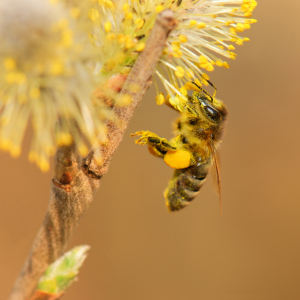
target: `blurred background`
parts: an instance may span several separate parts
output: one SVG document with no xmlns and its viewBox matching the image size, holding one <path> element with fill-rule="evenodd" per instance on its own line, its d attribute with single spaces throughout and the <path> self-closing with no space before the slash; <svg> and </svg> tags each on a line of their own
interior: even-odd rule
<svg viewBox="0 0 300 300">
<path fill-rule="evenodd" d="M 299 20 L 300 2 L 296 0 L 260 0 L 253 17 L 259 20 L 244 34 L 252 40 L 237 49 L 238 59 L 232 62 L 229 70 L 217 68 L 211 75 L 211 80 L 218 88 L 218 97 L 226 103 L 230 114 L 226 134 L 221 147 L 221 171 L 223 206 L 223 216 L 220 217 L 218 198 L 214 192 L 210 177 L 191 206 L 177 213 L 168 213 L 164 203 L 163 192 L 172 174 L 172 170 L 160 160 L 148 154 L 147 148 L 135 145 L 130 133 L 140 130 L 149 130 L 167 138 L 172 138 L 172 123 L 178 115 L 167 107 L 157 107 L 154 90 L 148 92 L 130 125 L 123 141 L 112 161 L 108 174 L 104 177 L 100 190 L 73 237 L 70 248 L 76 245 L 87 244 L 91 246 L 90 254 L 79 275 L 79 281 L 70 288 L 63 300 L 128 300 L 166 300 L 223 300 L 300 299 L 300 186 L 299 182 L 300 168 L 299 150 L 300 146 L 300 100 L 297 90 L 300 80 L 300 51 Z M 0 239 L 1 243 L 0 268 L 0 299 L 6 298 L 29 250 L 47 208 L 52 171 L 44 174 L 27 161 L 28 143 L 20 159 L 13 159 L 7 154 L 0 152 L 1 169 L 0 180 Z"/>
</svg>

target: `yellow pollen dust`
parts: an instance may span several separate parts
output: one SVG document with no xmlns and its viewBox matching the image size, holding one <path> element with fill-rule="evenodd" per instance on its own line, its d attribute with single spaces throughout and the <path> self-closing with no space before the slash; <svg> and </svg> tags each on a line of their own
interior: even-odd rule
<svg viewBox="0 0 300 300">
<path fill-rule="evenodd" d="M 160 94 L 156 96 L 156 101 L 157 105 L 161 105 L 164 104 L 165 100 L 164 95 L 165 94 L 161 93 Z"/>
<path fill-rule="evenodd" d="M 138 29 L 142 28 L 144 24 L 144 20 L 140 18 L 139 18 L 134 21 L 134 22 L 136 26 Z"/>
<path fill-rule="evenodd" d="M 173 52 L 173 56 L 176 58 L 178 58 L 182 57 L 182 52 L 180 50 L 176 50 Z"/>
<path fill-rule="evenodd" d="M 129 10 L 129 4 L 127 3 L 125 3 L 122 8 L 125 13 L 127 13 Z"/>
<path fill-rule="evenodd" d="M 201 55 L 200 55 L 199 59 L 200 65 L 199 63 L 200 68 L 203 68 L 210 72 L 214 70 L 214 68 L 212 64 L 212 63 L 209 62 L 205 56 Z"/>
<path fill-rule="evenodd" d="M 63 73 L 64 71 L 64 64 L 63 66 L 62 62 L 58 61 L 54 61 L 51 65 L 50 72 L 50 74 L 55 75 L 59 75 Z"/>
<path fill-rule="evenodd" d="M 230 67 L 228 63 L 227 62 L 223 62 L 223 67 L 228 69 Z"/>
<path fill-rule="evenodd" d="M 19 72 L 8 72 L 5 76 L 5 80 L 6 82 L 11 84 L 16 83 L 22 84 L 26 82 L 26 77 L 23 73 Z"/>
<path fill-rule="evenodd" d="M 66 145 L 70 145 L 71 144 L 73 140 L 72 135 L 68 132 L 59 132 L 58 134 L 57 132 L 56 139 L 56 143 L 60 146 Z"/>
<path fill-rule="evenodd" d="M 25 104 L 26 103 L 28 99 L 26 94 L 22 93 L 21 93 L 19 94 L 18 95 L 18 102 L 22 104 Z"/>
<path fill-rule="evenodd" d="M 201 87 L 202 85 L 202 83 L 198 80 L 200 79 L 196 78 L 195 81 L 196 84 Z M 195 86 L 194 84 L 193 86 Z"/>
<path fill-rule="evenodd" d="M 140 52 L 144 50 L 145 46 L 145 43 L 143 42 L 141 42 L 137 44 L 136 47 L 136 51 Z"/>
<path fill-rule="evenodd" d="M 21 147 L 16 145 L 13 145 L 11 149 L 10 148 L 10 153 L 12 157 L 16 158 L 20 156 L 21 152 Z"/>
<path fill-rule="evenodd" d="M 39 88 L 32 88 L 30 91 L 30 97 L 34 99 L 39 98 L 41 93 Z"/>
<path fill-rule="evenodd" d="M 236 35 L 236 29 L 232 27 L 229 29 L 229 30 L 231 34 Z"/>
<path fill-rule="evenodd" d="M 98 0 L 99 5 L 103 5 L 108 8 L 113 10 L 114 8 L 115 10 L 115 6 L 113 2 L 109 0 Z M 96 0 L 92 0 L 92 1 L 96 2 Z"/>
<path fill-rule="evenodd" d="M 170 97 L 168 100 L 171 105 L 175 107 L 179 104 L 179 100 L 178 96 L 174 96 L 176 97 Z"/>
<path fill-rule="evenodd" d="M 0 148 L 4 150 L 4 151 L 8 151 L 10 150 L 12 146 L 12 142 L 8 139 L 3 137 L 0 140 Z"/>
<path fill-rule="evenodd" d="M 123 34 L 118 34 L 117 37 L 117 41 L 121 44 L 125 42 L 125 35 Z"/>
<path fill-rule="evenodd" d="M 100 17 L 99 13 L 96 9 L 92 9 L 89 11 L 89 15 L 88 15 L 90 19 L 94 22 Z"/>
<path fill-rule="evenodd" d="M 181 78 L 182 77 L 183 77 L 185 73 L 184 69 L 180 66 L 177 66 L 176 69 L 175 74 L 176 76 Z"/>
<path fill-rule="evenodd" d="M 106 35 L 106 39 L 111 41 L 112 40 L 116 39 L 116 34 L 112 32 L 111 32 Z"/>
<path fill-rule="evenodd" d="M 182 95 L 187 96 L 188 93 L 186 88 L 184 86 L 180 88 L 180 91 Z"/>
<path fill-rule="evenodd" d="M 125 16 L 126 21 L 127 20 L 131 20 L 133 18 L 133 14 L 131 13 L 126 13 Z"/>
<path fill-rule="evenodd" d="M 179 41 L 175 41 L 171 43 L 171 44 L 173 51 L 179 50 L 181 45 Z"/>
<path fill-rule="evenodd" d="M 199 55 L 199 60 L 200 64 L 206 64 L 208 61 L 206 57 L 202 55 L 200 57 Z"/>
<path fill-rule="evenodd" d="M 50 166 L 49 162 L 45 159 L 40 159 L 37 161 L 38 165 L 43 172 L 47 172 L 49 170 Z"/>
<path fill-rule="evenodd" d="M 55 27 L 58 29 L 63 30 L 68 28 L 69 23 L 68 19 L 64 18 L 60 19 L 57 23 Z"/>
<path fill-rule="evenodd" d="M 130 38 L 132 37 L 128 36 L 126 37 L 125 38 L 125 42 L 126 40 L 125 44 L 125 48 L 128 49 L 129 49 L 135 46 L 135 40 L 134 40 Z"/>
<path fill-rule="evenodd" d="M 242 32 L 246 29 L 245 28 L 244 24 L 240 23 L 237 23 L 236 28 L 236 29 L 238 32 Z"/>
<path fill-rule="evenodd" d="M 158 5 L 158 7 L 157 5 L 155 9 L 157 13 L 160 13 L 163 9 L 164 11 L 164 6 L 162 5 Z"/>
<path fill-rule="evenodd" d="M 78 150 L 80 155 L 84 157 L 85 156 L 87 155 L 89 151 L 87 147 L 85 146 L 87 145 L 81 144 L 82 145 L 78 146 Z"/>
<path fill-rule="evenodd" d="M 187 71 L 187 76 L 190 78 L 194 78 L 195 76 L 193 71 L 189 68 Z"/>
<path fill-rule="evenodd" d="M 5 69 L 9 71 L 11 71 L 15 69 L 16 67 L 16 61 L 12 58 L 7 58 L 5 59 L 3 64 Z"/>
<path fill-rule="evenodd" d="M 205 73 L 202 74 L 203 79 L 208 80 L 210 80 L 210 77 Z"/>
<path fill-rule="evenodd" d="M 200 29 L 204 29 L 206 26 L 206 24 L 202 22 L 203 23 L 198 24 L 197 28 Z"/>
<path fill-rule="evenodd" d="M 220 67 L 224 66 L 222 65 L 224 64 L 220 61 L 216 61 L 216 65 Z"/>
<path fill-rule="evenodd" d="M 201 91 L 198 87 L 190 82 L 187 82 L 184 87 L 188 90 L 191 90 L 199 92 Z M 198 79 L 196 79 L 195 82 L 196 83 L 200 86 L 202 86 L 202 85 Z"/>
<path fill-rule="evenodd" d="M 55 147 L 51 145 L 49 145 L 45 147 L 45 150 L 48 156 L 53 156 L 55 153 Z"/>
<path fill-rule="evenodd" d="M 189 152 L 184 150 L 178 150 L 176 151 L 168 151 L 164 157 L 164 160 L 167 165 L 175 169 L 180 169 L 187 168 L 189 165 L 190 167 L 191 156 Z"/>
<path fill-rule="evenodd" d="M 72 45 L 73 41 L 73 31 L 69 29 L 65 29 L 62 33 L 62 36 L 61 41 L 63 46 L 67 47 L 71 45 Z"/>
<path fill-rule="evenodd" d="M 188 41 L 187 37 L 184 35 L 179 35 L 179 37 L 178 37 L 180 42 L 185 43 Z"/>
<path fill-rule="evenodd" d="M 79 8 L 75 7 L 74 7 L 70 9 L 70 14 L 72 18 L 76 19 L 80 16 L 80 12 L 81 13 Z"/>
<path fill-rule="evenodd" d="M 111 31 L 112 26 L 111 22 L 107 21 L 109 22 L 107 22 L 104 24 L 105 32 L 107 33 Z"/>
<path fill-rule="evenodd" d="M 165 47 L 162 53 L 162 55 L 167 55 L 168 53 L 168 49 L 169 48 Z"/>
<path fill-rule="evenodd" d="M 119 96 L 117 101 L 118 105 L 119 106 L 127 106 L 131 104 L 132 102 L 132 97 L 130 95 L 126 94 L 123 94 L 125 95 L 121 95 L 120 98 Z"/>
</svg>

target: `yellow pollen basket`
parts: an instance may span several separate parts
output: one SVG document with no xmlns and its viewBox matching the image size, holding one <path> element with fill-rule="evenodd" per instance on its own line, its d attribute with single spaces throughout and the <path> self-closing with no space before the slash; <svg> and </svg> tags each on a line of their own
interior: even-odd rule
<svg viewBox="0 0 300 300">
<path fill-rule="evenodd" d="M 169 151 L 165 154 L 164 159 L 165 163 L 172 168 L 177 169 L 181 169 L 186 168 L 190 166 L 191 158 L 191 156 L 189 152 L 184 150 L 179 150 L 175 151 Z"/>
</svg>

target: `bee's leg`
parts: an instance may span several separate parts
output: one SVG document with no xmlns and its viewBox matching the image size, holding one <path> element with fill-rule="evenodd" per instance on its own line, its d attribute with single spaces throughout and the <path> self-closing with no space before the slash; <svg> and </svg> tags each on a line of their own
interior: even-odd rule
<svg viewBox="0 0 300 300">
<path fill-rule="evenodd" d="M 213 98 L 215 98 L 217 91 L 217 89 L 215 85 L 209 80 L 203 77 L 202 77 L 208 84 L 214 88 L 214 91 Z"/>
<path fill-rule="evenodd" d="M 136 144 L 146 145 L 147 143 L 150 153 L 152 154 L 159 157 L 164 157 L 165 154 L 170 150 L 176 151 L 176 149 L 177 149 L 175 145 L 171 144 L 171 142 L 164 138 L 161 138 L 157 135 L 151 132 L 147 131 L 140 131 L 130 135 L 133 136 L 141 136 L 137 141 L 136 139 Z"/>
<path fill-rule="evenodd" d="M 214 101 L 213 100 L 216 94 L 216 87 L 213 85 L 212 84 L 210 81 L 208 81 L 210 85 L 212 85 L 215 89 L 213 98 L 205 89 L 204 89 L 194 82 L 192 82 L 193 84 L 197 86 L 200 91 L 201 91 L 209 97 L 210 101 Z"/>
<path fill-rule="evenodd" d="M 185 111 L 192 117 L 200 118 L 199 117 L 199 115 L 194 108 L 190 105 L 186 105 L 185 107 Z"/>
<path fill-rule="evenodd" d="M 215 85 L 213 84 L 208 80 L 206 80 L 215 90 L 214 91 L 213 98 L 215 98 L 216 97 L 217 89 Z"/>
</svg>

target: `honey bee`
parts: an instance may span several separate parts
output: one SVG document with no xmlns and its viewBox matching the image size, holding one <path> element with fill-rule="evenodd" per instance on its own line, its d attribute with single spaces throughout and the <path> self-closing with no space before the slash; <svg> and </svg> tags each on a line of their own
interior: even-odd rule
<svg viewBox="0 0 300 300">
<path fill-rule="evenodd" d="M 171 167 L 175 169 L 173 177 L 169 182 L 168 186 L 164 193 L 166 201 L 166 205 L 169 211 L 176 211 L 185 207 L 195 198 L 205 181 L 208 173 L 212 165 L 215 165 L 217 187 L 220 199 L 220 209 L 221 207 L 220 184 L 220 176 L 216 152 L 224 132 L 225 123 L 228 112 L 223 102 L 211 96 L 204 90 L 194 83 L 200 90 L 200 92 L 195 92 L 190 96 L 186 105 L 180 117 L 175 123 L 176 131 L 176 136 L 169 141 L 153 133 L 146 131 L 139 131 L 131 136 L 141 136 L 135 143 L 143 145 L 147 144 L 151 154 L 163 158 L 166 163 Z"/>
</svg>

